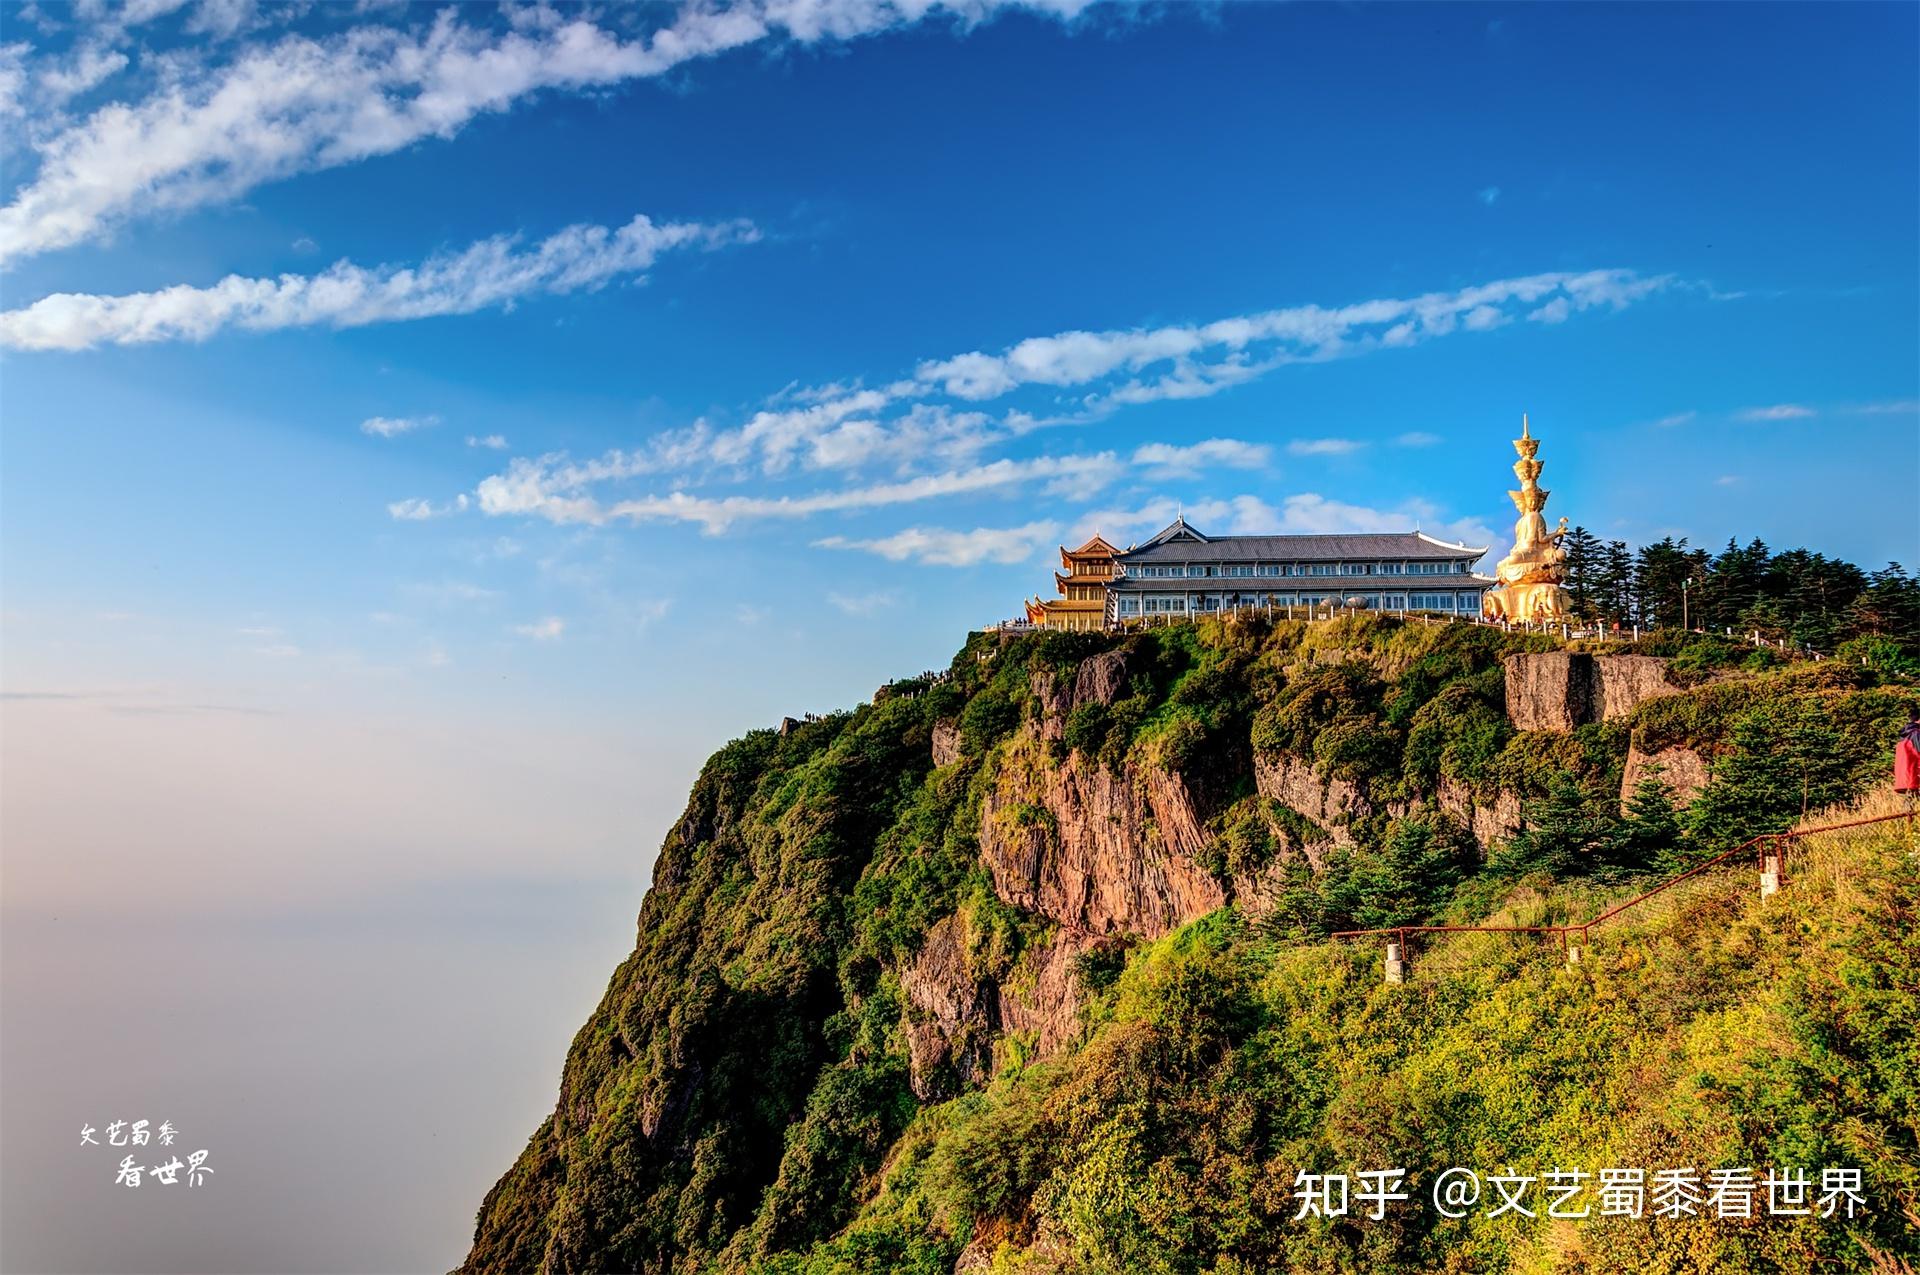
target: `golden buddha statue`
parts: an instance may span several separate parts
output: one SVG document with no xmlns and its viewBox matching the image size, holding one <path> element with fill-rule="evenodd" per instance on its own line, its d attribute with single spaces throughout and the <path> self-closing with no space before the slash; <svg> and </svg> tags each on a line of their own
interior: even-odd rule
<svg viewBox="0 0 1920 1275">
<path fill-rule="evenodd" d="M 1568 618 L 1568 597 L 1562 585 L 1565 578 L 1565 555 L 1559 544 L 1567 531 L 1567 520 L 1562 516 L 1556 529 L 1550 532 L 1541 513 L 1550 493 L 1537 484 L 1543 465 L 1537 458 L 1539 442 L 1531 437 L 1527 418 L 1524 414 L 1522 437 L 1513 443 L 1520 457 L 1513 467 L 1521 489 L 1508 493 L 1521 514 L 1515 525 L 1515 542 L 1512 550 L 1497 565 L 1494 572 L 1500 584 L 1483 595 L 1483 613 L 1490 618 L 1523 621 L 1559 621 Z"/>
</svg>

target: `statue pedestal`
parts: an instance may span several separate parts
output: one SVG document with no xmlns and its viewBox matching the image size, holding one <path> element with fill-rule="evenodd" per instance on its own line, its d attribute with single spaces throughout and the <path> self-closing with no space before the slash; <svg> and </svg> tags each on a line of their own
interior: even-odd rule
<svg viewBox="0 0 1920 1275">
<path fill-rule="evenodd" d="M 1483 605 L 1484 613 L 1493 618 L 1503 618 L 1519 622 L 1564 620 L 1569 616 L 1568 598 L 1565 589 L 1557 583 L 1505 584 L 1487 591 Z"/>
</svg>

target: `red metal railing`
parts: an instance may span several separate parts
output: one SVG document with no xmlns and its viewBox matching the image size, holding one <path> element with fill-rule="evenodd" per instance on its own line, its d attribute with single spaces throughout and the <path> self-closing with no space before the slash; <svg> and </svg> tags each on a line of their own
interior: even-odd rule
<svg viewBox="0 0 1920 1275">
<path fill-rule="evenodd" d="M 1768 855 L 1778 855 L 1782 870 L 1789 844 L 1806 837 L 1905 819 L 1912 826 L 1916 814 L 1909 810 L 1783 833 L 1758 835 L 1680 874 L 1663 881 L 1583 922 L 1544 926 L 1417 925 L 1336 931 L 1330 937 L 1337 940 L 1374 936 L 1392 936 L 1398 938 L 1403 956 L 1409 953 L 1408 936 L 1418 934 L 1479 933 L 1521 933 L 1557 937 L 1565 948 L 1576 934 L 1584 945 L 1591 929 L 1699 875 L 1748 854 L 1756 854 L 1763 871 Z"/>
</svg>

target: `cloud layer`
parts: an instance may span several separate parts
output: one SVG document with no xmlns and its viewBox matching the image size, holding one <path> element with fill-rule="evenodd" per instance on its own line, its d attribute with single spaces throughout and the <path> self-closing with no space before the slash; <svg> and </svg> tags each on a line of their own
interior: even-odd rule
<svg viewBox="0 0 1920 1275">
<path fill-rule="evenodd" d="M 338 328 L 483 310 L 538 293 L 570 293 L 641 276 L 661 253 L 680 248 L 713 248 L 758 238 L 750 223 L 655 223 L 642 214 L 623 226 L 573 225 L 528 248 L 512 236 L 493 236 L 458 252 L 431 256 L 417 266 L 362 267 L 342 261 L 315 275 L 285 274 L 273 279 L 230 276 L 209 287 L 177 286 L 158 291 L 117 295 L 54 293 L 24 308 L 0 313 L 0 346 L 21 350 L 82 350 L 105 344 L 139 344 L 172 340 L 201 341 L 229 327 L 260 331 L 323 325 Z"/>
<path fill-rule="evenodd" d="M 167 76 L 146 100 L 111 103 L 39 143 L 39 172 L 0 212 L 0 263 L 94 239 L 137 216 L 176 213 L 236 199 L 263 183 L 392 153 L 427 138 L 450 138 L 479 115 L 506 111 L 542 92 L 585 92 L 657 77 L 692 61 L 781 37 L 802 44 L 870 35 L 944 13 L 970 25 L 1007 6 L 1074 16 L 1089 0 L 745 0 L 727 6 L 685 3 L 667 25 L 635 39 L 539 5 L 514 14 L 514 30 L 470 23 L 451 5 L 422 28 L 367 24 L 325 39 L 292 34 L 209 69 Z M 124 55 L 102 52 L 61 71 L 68 94 L 93 86 L 125 65 Z M 18 57 L 0 66 L 0 100 L 18 101 L 25 71 Z"/>
<path fill-rule="evenodd" d="M 1091 495 L 1136 469 L 1158 479 L 1212 468 L 1263 469 L 1272 454 L 1266 445 L 1219 437 L 1185 445 L 1152 443 L 1135 450 L 1130 463 L 1111 453 L 983 462 L 984 454 L 1045 426 L 1095 420 L 1133 402 L 1216 393 L 1285 366 L 1389 350 L 1456 333 L 1490 330 L 1558 306 L 1567 313 L 1621 309 L 1671 286 L 1672 278 L 1616 269 L 1527 276 L 1451 291 L 1330 308 L 1306 305 L 1190 325 L 1096 332 L 1075 331 L 1024 340 L 998 353 L 973 352 L 920 363 L 912 374 L 878 387 L 835 385 L 787 390 L 737 428 L 716 428 L 705 421 L 657 435 L 641 446 L 580 462 L 561 454 L 518 459 L 477 487 L 478 507 L 489 515 L 530 515 L 559 523 L 684 521 L 715 535 L 740 521 L 869 509 L 1024 485 L 1043 485 L 1054 495 Z M 892 479 L 780 496 L 705 496 L 693 491 L 704 483 L 827 473 L 852 474 L 875 467 L 893 470 Z M 1340 455 L 1360 446 L 1349 439 L 1304 439 L 1289 447 L 1298 456 Z M 664 493 L 604 501 L 598 487 L 648 479 L 667 487 Z M 988 406 L 1023 391 L 1051 399 L 1052 413 L 1042 417 L 1020 403 Z M 1427 435 L 1407 435 L 1408 446 L 1432 441 Z"/>
</svg>

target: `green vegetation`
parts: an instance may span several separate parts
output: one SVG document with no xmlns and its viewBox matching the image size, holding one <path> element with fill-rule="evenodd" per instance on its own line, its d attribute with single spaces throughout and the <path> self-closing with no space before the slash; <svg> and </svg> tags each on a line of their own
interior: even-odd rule
<svg viewBox="0 0 1920 1275">
<path fill-rule="evenodd" d="M 1920 1184 L 1920 1088 L 1914 1067 L 1920 955 L 1904 937 L 1920 917 L 1920 876 L 1897 834 L 1815 857 L 1781 899 L 1762 908 L 1746 878 L 1724 881 L 1693 910 L 1597 931 L 1579 966 L 1528 940 L 1469 938 L 1436 947 L 1427 957 L 1439 969 L 1402 988 L 1381 985 L 1376 948 L 1282 945 L 1228 911 L 1145 948 L 1089 1013 L 1096 1026 L 1081 1050 L 924 1113 L 876 1200 L 836 1241 L 769 1269 L 814 1273 L 889 1270 L 859 1257 L 889 1235 L 903 1250 L 947 1259 L 958 1236 L 989 1237 L 996 1271 L 1173 1272 L 1452 1270 L 1803 1271 L 1867 1269 L 1872 1252 L 1913 1259 Z M 1294 1174 L 1403 1166 L 1419 1188 L 1448 1166 L 1686 1166 L 1843 1165 L 1862 1168 L 1873 1213 L 1852 1223 L 1793 1218 L 1740 1226 L 1702 1218 L 1654 1223 L 1596 1219 L 1578 1228 L 1519 1217 L 1444 1219 L 1420 1204 L 1398 1206 L 1382 1221 L 1295 1219 Z"/>
<path fill-rule="evenodd" d="M 1920 702 L 1898 640 L 1845 663 L 1766 660 L 1722 639 L 1661 634 L 1646 639 L 1691 688 L 1570 733 L 1515 732 L 1505 714 L 1502 657 L 1559 645 L 1541 636 L 1364 616 L 1332 623 L 1210 623 L 1129 634 L 972 638 L 944 679 L 900 682 L 859 710 L 746 735 L 709 760 L 657 861 L 635 948 L 569 1051 L 556 1110 L 483 1203 L 466 1271 L 760 1271 L 796 1274 L 951 1270 L 964 1248 L 1002 1272 L 1496 1271 L 1853 1269 L 1874 1248 L 1913 1258 L 1916 1196 L 1916 986 L 1914 862 L 1885 846 L 1799 871 L 1784 905 L 1761 910 L 1722 899 L 1709 925 L 1687 910 L 1596 934 L 1592 957 L 1575 968 L 1523 942 L 1451 945 L 1408 987 L 1381 988 L 1374 949 L 1327 943 L 1331 931 L 1447 921 L 1584 916 L 1652 879 L 1861 792 L 1879 777 L 1893 727 Z M 1395 1165 L 1767 1163 L 1866 1167 L 1880 1212 L 1861 1226 L 1626 1227 L 1442 1220 L 1426 1209 L 1378 1224 L 1292 1222 L 1294 1172 Z M 1068 803 L 1063 786 L 1139 797 L 1163 771 L 1192 805 L 1192 862 L 1228 904 L 1176 930 L 1116 928 L 1070 948 L 1048 975 L 1064 924 L 1006 881 L 1011 856 L 1058 857 L 1074 824 L 1121 814 Z M 1068 976 L 1079 1033 L 1058 1048 L 1003 1018 L 1008 996 L 1056 995 Z M 1711 778 L 1684 806 L 1657 765 L 1621 798 L 1633 749 L 1698 753 Z M 1171 855 L 1153 807 L 1132 855 Z M 958 734 L 958 759 L 932 765 L 936 726 Z M 949 1007 L 940 1053 L 920 994 Z"/>
</svg>

